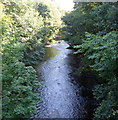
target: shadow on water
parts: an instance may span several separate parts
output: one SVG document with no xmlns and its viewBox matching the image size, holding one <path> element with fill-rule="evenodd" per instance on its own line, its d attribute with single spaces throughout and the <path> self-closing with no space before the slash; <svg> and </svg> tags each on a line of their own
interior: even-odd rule
<svg viewBox="0 0 118 120">
<path fill-rule="evenodd" d="M 78 80 L 79 78 L 74 74 L 76 71 L 78 67 L 76 57 L 71 53 L 74 51 L 65 48 L 69 47 L 69 45 L 65 42 L 63 40 L 61 41 L 56 43 L 51 46 L 52 47 L 46 48 L 46 54 L 45 59 L 37 68 L 37 70 L 40 75 L 38 78 L 39 81 L 42 80 L 43 85 L 38 89 L 39 95 L 41 99 L 37 104 L 37 116 L 36 114 L 35 118 L 77 118 L 80 120 L 85 120 L 86 117 L 88 113 L 86 107 L 87 99 L 86 97 L 81 95 L 81 92 L 83 88 L 83 86 L 79 84 Z M 91 120 L 90 118 L 87 120 Z"/>
</svg>

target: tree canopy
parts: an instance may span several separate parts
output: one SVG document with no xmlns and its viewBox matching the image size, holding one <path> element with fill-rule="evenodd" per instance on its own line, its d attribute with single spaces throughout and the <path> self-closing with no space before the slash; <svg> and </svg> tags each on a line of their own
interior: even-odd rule
<svg viewBox="0 0 118 120">
<path fill-rule="evenodd" d="M 95 120 L 114 120 L 118 119 L 118 93 L 117 95 L 118 87 L 118 24 L 118 4 L 114 2 L 105 3 L 97 2 L 75 3 L 74 10 L 70 12 L 67 12 L 62 18 L 62 12 L 55 3 L 51 0 L 2 0 L 0 3 L 0 19 L 2 44 L 1 52 L 2 58 L 2 81 L 3 94 L 2 98 L 3 104 L 3 119 L 12 118 L 29 118 L 36 113 L 36 102 L 40 99 L 37 94 L 36 89 L 40 86 L 40 82 L 35 79 L 37 79 L 36 72 L 34 68 L 35 65 L 42 61 L 45 53 L 44 46 L 49 42 L 53 41 L 56 35 L 61 31 L 61 34 L 65 37 L 64 39 L 76 50 L 75 54 L 82 54 L 83 56 L 81 64 L 81 70 L 88 70 L 92 71 L 98 79 L 98 84 L 93 91 L 93 95 L 99 104 L 95 110 L 94 117 Z"/>
<path fill-rule="evenodd" d="M 62 30 L 62 32 L 65 36 L 66 41 L 77 50 L 74 54 L 78 54 L 82 53 L 83 55 L 82 61 L 81 70 L 86 70 L 88 69 L 93 71 L 97 77 L 98 79 L 98 83 L 99 83 L 96 87 L 93 93 L 96 100 L 98 100 L 99 104 L 95 111 L 94 118 L 96 120 L 114 120 L 118 119 L 118 94 L 117 96 L 118 87 L 117 89 L 118 83 L 118 28 L 118 4 L 116 3 L 95 3 L 97 2 L 92 3 L 86 2 L 88 3 L 77 3 L 76 2 L 74 11 L 71 12 L 62 18 L 65 24 L 65 26 Z"/>
<path fill-rule="evenodd" d="M 44 46 L 48 41 L 52 40 L 57 33 L 59 28 L 61 24 L 61 16 L 57 16 L 56 12 L 60 13 L 59 9 L 55 6 L 53 2 L 50 2 L 51 6 L 42 1 L 38 1 L 40 2 L 30 0 L 26 1 L 19 1 L 12 0 L 8 1 L 4 1 L 0 2 L 0 6 L 1 10 L 0 14 L 0 22 L 2 26 L 0 29 L 1 29 L 2 33 L 1 38 L 2 36 L 2 48 L 1 52 L 2 56 L 2 67 L 3 67 L 2 71 L 3 97 L 2 95 L 3 104 L 2 102 L 3 108 L 3 119 L 10 118 L 29 118 L 35 114 L 36 110 L 36 103 L 39 98 L 38 97 L 37 93 L 35 91 L 36 88 L 40 86 L 40 82 L 36 81 L 36 72 L 34 68 L 33 68 L 35 64 L 42 60 L 45 52 L 44 51 Z M 54 9 L 52 8 L 54 5 Z"/>
</svg>

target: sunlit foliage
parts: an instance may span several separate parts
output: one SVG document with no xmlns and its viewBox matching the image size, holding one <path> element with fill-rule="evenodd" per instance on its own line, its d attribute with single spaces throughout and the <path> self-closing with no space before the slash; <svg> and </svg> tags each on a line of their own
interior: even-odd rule
<svg viewBox="0 0 118 120">
<path fill-rule="evenodd" d="M 2 34 L 1 36 L 2 38 L 2 63 L 3 70 L 2 70 L 3 92 L 3 117 L 4 119 L 9 118 L 29 118 L 35 114 L 36 110 L 35 106 L 38 99 L 39 99 L 37 93 L 36 95 L 35 89 L 40 86 L 39 82 L 36 81 L 36 72 L 34 68 L 32 66 L 36 64 L 41 61 L 44 55 L 44 46 L 51 38 L 52 40 L 54 36 L 57 32 L 59 27 L 55 22 L 51 20 L 51 19 L 56 16 L 51 16 L 51 12 L 46 4 L 42 4 L 35 2 L 31 1 L 19 1 L 12 0 L 8 1 L 0 2 L 1 11 L 0 16 L 0 22 Z M 48 10 L 48 14 L 44 17 L 42 13 L 47 11 L 40 12 L 41 7 L 45 7 Z M 37 8 L 37 4 L 38 6 L 38 11 Z"/>
</svg>

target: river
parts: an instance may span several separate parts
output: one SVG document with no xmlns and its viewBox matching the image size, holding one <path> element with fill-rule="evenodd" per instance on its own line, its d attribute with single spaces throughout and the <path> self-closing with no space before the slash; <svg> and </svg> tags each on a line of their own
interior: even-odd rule
<svg viewBox="0 0 118 120">
<path fill-rule="evenodd" d="M 85 105 L 87 101 L 86 97 L 85 97 L 80 94 L 83 86 L 82 86 L 79 84 L 77 76 L 76 77 L 75 73 L 77 69 L 77 61 L 72 53 L 73 51 L 69 49 L 66 49 L 70 46 L 67 43 L 62 40 L 62 41 L 57 42 L 47 47 L 46 50 L 45 60 L 38 66 L 37 67 L 37 71 L 39 75 L 38 80 L 41 81 L 42 85 L 38 90 L 38 91 L 40 98 L 39 102 L 37 104 L 37 113 L 36 118 L 79 118 L 80 120 L 84 120 L 85 116 L 86 116 L 87 112 L 85 108 Z"/>
</svg>

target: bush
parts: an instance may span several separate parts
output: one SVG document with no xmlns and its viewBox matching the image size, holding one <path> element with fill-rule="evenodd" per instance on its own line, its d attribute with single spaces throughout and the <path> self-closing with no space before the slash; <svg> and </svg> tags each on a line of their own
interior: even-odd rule
<svg viewBox="0 0 118 120">
<path fill-rule="evenodd" d="M 112 119 L 116 120 L 118 111 L 117 108 L 118 103 L 117 99 L 118 97 L 117 93 L 118 89 L 117 87 L 118 83 L 118 54 L 117 50 L 118 44 L 117 45 L 118 36 L 118 32 L 114 31 L 111 32 L 103 36 L 97 36 L 92 34 L 86 33 L 86 40 L 80 45 L 74 47 L 79 49 L 78 50 L 76 53 L 83 53 L 84 51 L 84 57 L 87 58 L 84 64 L 86 64 L 86 66 L 90 66 L 91 69 L 96 72 L 99 76 L 99 81 L 101 84 L 97 86 L 95 90 L 94 91 L 94 95 L 97 100 L 101 101 L 100 105 L 96 110 L 95 115 L 95 119 L 97 120 L 101 119 L 102 120 L 106 119 L 110 120 Z"/>
</svg>

